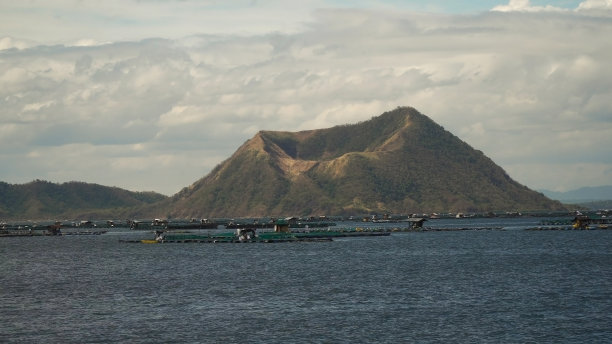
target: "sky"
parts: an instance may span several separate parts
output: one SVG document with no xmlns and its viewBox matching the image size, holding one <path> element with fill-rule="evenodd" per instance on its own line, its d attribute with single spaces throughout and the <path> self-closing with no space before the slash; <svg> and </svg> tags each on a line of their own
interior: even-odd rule
<svg viewBox="0 0 612 344">
<path fill-rule="evenodd" d="M 612 185 L 612 13 L 612 0 L 559 1 L 543 0 L 350 1 L 212 0 L 110 0 L 0 1 L 0 181 L 16 184 L 38 179 L 56 182 L 80 181 L 140 191 L 155 191 L 170 195 L 202 178 L 260 130 L 300 131 L 360 122 L 401 106 L 414 107 L 504 168 L 512 178 L 534 190 L 566 191 L 585 186 Z"/>
</svg>

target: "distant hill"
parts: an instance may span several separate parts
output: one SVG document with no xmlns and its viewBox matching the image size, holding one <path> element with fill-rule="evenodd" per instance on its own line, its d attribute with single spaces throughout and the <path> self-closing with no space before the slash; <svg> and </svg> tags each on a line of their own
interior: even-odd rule
<svg viewBox="0 0 612 344">
<path fill-rule="evenodd" d="M 112 218 L 119 212 L 125 211 L 129 208 L 138 207 L 161 201 L 168 197 L 152 192 L 133 192 L 118 188 L 79 182 L 72 182 L 60 184 L 37 180 L 26 184 L 11 184 L 0 182 L 0 220 L 13 219 L 60 219 L 83 218 L 89 219 Z"/>
<path fill-rule="evenodd" d="M 364 122 L 324 129 L 295 132 L 261 131 L 245 143 L 228 159 L 217 166 L 209 174 L 170 198 L 147 210 L 151 216 L 167 215 L 177 217 L 274 216 L 293 215 L 383 213 L 505 211 L 550 210 L 565 210 L 563 205 L 516 182 L 490 159 L 412 108 L 399 108 Z"/>
<path fill-rule="evenodd" d="M 579 206 L 592 210 L 611 210 L 612 208 L 612 200 L 603 200 L 601 201 L 597 201 L 585 202 L 575 203 Z"/>
<path fill-rule="evenodd" d="M 558 192 L 547 190 L 541 190 L 547 197 L 564 202 L 569 203 L 580 203 L 600 201 L 607 201 L 612 200 L 612 186 L 608 185 L 609 186 L 589 187 L 583 187 L 578 189 L 572 190 L 565 192 Z"/>
</svg>

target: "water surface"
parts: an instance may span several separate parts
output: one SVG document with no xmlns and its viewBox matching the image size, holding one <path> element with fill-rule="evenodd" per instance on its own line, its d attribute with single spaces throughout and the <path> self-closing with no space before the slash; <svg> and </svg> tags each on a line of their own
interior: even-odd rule
<svg viewBox="0 0 612 344">
<path fill-rule="evenodd" d="M 393 233 L 390 237 L 343 238 L 328 242 L 257 244 L 174 244 L 152 245 L 119 243 L 119 239 L 152 234 L 115 230 L 101 236 L 83 236 L 0 238 L 0 298 L 1 310 L 0 337 L 4 342 L 89 343 L 129 342 L 134 343 L 191 343 L 224 342 L 258 343 L 399 342 L 432 343 L 447 342 L 472 343 L 595 343 L 612 341 L 612 231 L 525 231 L 523 220 L 500 220 L 508 230 L 476 230 L 451 232 Z M 473 225 L 482 227 L 483 219 Z"/>
</svg>

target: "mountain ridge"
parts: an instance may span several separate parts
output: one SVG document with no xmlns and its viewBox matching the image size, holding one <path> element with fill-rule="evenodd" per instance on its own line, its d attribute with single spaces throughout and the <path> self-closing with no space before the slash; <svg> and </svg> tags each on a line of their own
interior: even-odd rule
<svg viewBox="0 0 612 344">
<path fill-rule="evenodd" d="M 560 202 L 551 200 L 515 181 L 489 158 L 413 108 L 399 107 L 365 121 L 328 128 L 294 132 L 261 130 L 239 147 L 232 155 L 212 169 L 209 173 L 170 197 L 154 193 L 135 193 L 121 189 L 77 182 L 61 184 L 36 181 L 20 187 L 0 182 L 0 218 L 118 218 L 193 218 L 325 215 L 352 215 L 370 213 L 392 213 L 399 214 L 444 212 L 563 211 L 567 210 Z"/>
<path fill-rule="evenodd" d="M 541 190 L 541 192 L 550 198 L 565 202 L 580 202 L 603 201 L 607 201 L 612 200 L 612 185 L 603 185 L 605 186 L 591 187 L 583 187 L 563 192 L 560 192 L 548 190 Z"/>
<path fill-rule="evenodd" d="M 40 180 L 35 180 L 24 184 L 11 184 L 0 181 L 0 219 L 32 219 L 36 220 L 45 219 L 74 218 L 112 218 L 116 215 L 124 212 L 129 208 L 136 208 L 164 200 L 167 196 L 152 192 L 134 192 L 115 187 L 110 187 L 97 184 L 78 182 L 56 183 Z"/>
<path fill-rule="evenodd" d="M 425 212 L 564 209 L 562 205 L 514 181 L 498 166 L 481 152 L 474 149 L 415 109 L 402 107 L 359 123 L 298 132 L 274 131 L 260 131 L 238 148 L 232 156 L 215 167 L 210 173 L 165 201 L 169 214 L 175 217 L 256 216 L 298 214 L 340 214 L 370 212 L 390 212 L 394 213 Z"/>
</svg>

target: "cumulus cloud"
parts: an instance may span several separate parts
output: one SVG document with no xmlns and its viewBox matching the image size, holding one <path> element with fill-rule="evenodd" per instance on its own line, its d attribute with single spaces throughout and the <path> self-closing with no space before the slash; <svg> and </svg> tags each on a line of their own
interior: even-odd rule
<svg viewBox="0 0 612 344">
<path fill-rule="evenodd" d="M 17 50 L 11 40 L 0 54 L 0 160 L 0 176 L 11 182 L 23 182 L 37 178 L 60 181 L 81 180 L 141 190 L 155 190 L 170 194 L 203 176 L 259 130 L 304 130 L 358 122 L 400 106 L 413 106 L 492 158 L 520 181 L 534 188 L 565 189 L 586 185 L 611 184 L 612 164 L 609 154 L 612 111 L 612 67 L 609 63 L 612 53 L 612 23 L 605 15 L 609 1 L 584 1 L 576 11 L 531 6 L 530 1 L 513 1 L 490 12 L 460 16 L 392 11 L 333 9 L 314 11 L 306 30 L 284 33 L 195 35 L 174 39 L 148 39 L 101 44 L 84 40 L 80 44 L 23 46 Z M 594 12 L 602 15 L 593 21 Z"/>
<path fill-rule="evenodd" d="M 612 10 L 612 1 L 610 0 L 586 0 L 579 4 L 578 9 L 579 10 L 602 10 L 600 9 Z"/>
<path fill-rule="evenodd" d="M 0 51 L 10 49 L 24 49 L 32 46 L 36 44 L 35 43 L 21 39 L 14 39 L 16 38 L 5 36 L 7 37 L 0 37 Z"/>
<path fill-rule="evenodd" d="M 507 5 L 500 5 L 493 8 L 492 11 L 506 12 L 517 11 L 531 12 L 546 11 L 564 11 L 565 9 L 549 5 L 543 6 L 532 6 L 529 0 L 510 0 Z"/>
<path fill-rule="evenodd" d="M 495 6 L 491 11 L 506 12 L 541 12 L 545 11 L 562 12 L 568 12 L 571 10 L 564 8 L 551 5 L 541 6 L 535 6 L 531 4 L 530 0 L 509 0 L 509 4 Z M 573 11 L 585 13 L 590 13 L 601 16 L 608 15 L 612 14 L 604 10 L 612 10 L 612 0 L 585 0 L 578 5 Z"/>
</svg>

